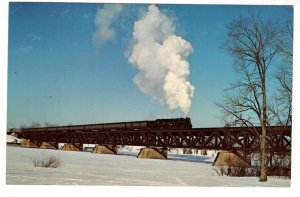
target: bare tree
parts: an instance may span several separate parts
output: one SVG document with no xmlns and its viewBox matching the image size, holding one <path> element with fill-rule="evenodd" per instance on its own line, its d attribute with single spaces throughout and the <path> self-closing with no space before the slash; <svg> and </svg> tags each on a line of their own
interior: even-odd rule
<svg viewBox="0 0 300 197">
<path fill-rule="evenodd" d="M 31 122 L 31 124 L 29 126 L 25 124 L 21 124 L 20 127 L 21 128 L 37 128 L 41 127 L 41 124 L 39 122 L 33 121 L 35 122 Z"/>
<path fill-rule="evenodd" d="M 280 53 L 283 58 L 283 64 L 291 66 L 292 65 L 293 55 L 293 23 L 292 16 L 291 14 L 291 18 L 286 21 L 285 22 L 282 27 L 281 34 L 281 38 L 277 41 L 276 46 L 278 49 Z"/>
<path fill-rule="evenodd" d="M 44 122 L 44 126 L 47 127 L 55 127 L 59 125 L 48 123 L 50 122 Z"/>
<path fill-rule="evenodd" d="M 217 104 L 224 113 L 226 123 L 243 126 L 252 127 L 259 124 L 263 130 L 260 136 L 261 166 L 261 170 L 260 181 L 267 181 L 266 164 L 266 128 L 268 124 L 268 115 L 267 110 L 268 106 L 267 99 L 268 98 L 267 91 L 268 85 L 266 80 L 269 75 L 269 68 L 275 64 L 274 58 L 279 54 L 279 50 L 275 46 L 279 38 L 280 32 L 279 26 L 270 20 L 265 20 L 256 12 L 251 12 L 248 17 L 240 17 L 234 20 L 227 26 L 228 34 L 228 38 L 224 45 L 224 49 L 230 53 L 234 60 L 235 70 L 241 78 L 229 88 L 225 90 L 225 99 Z"/>
<path fill-rule="evenodd" d="M 38 122 L 32 122 L 30 126 L 32 128 L 37 128 L 41 127 L 40 123 Z"/>
<path fill-rule="evenodd" d="M 279 83 L 280 84 L 278 88 L 278 93 L 274 95 L 268 107 L 269 115 L 269 121 L 272 122 L 277 125 L 285 126 L 292 125 L 292 67 L 287 65 L 281 65 L 278 70 L 278 71 L 275 76 Z"/>
<path fill-rule="evenodd" d="M 271 101 L 269 108 L 268 108 L 270 116 L 270 121 L 274 122 L 278 125 L 283 125 L 287 126 L 292 124 L 292 76 L 293 44 L 293 27 L 292 20 L 289 20 L 284 23 L 282 30 L 281 39 L 278 40 L 276 46 L 282 58 L 282 61 L 274 77 L 279 81 L 278 93 L 274 95 Z"/>
<path fill-rule="evenodd" d="M 20 129 L 24 128 L 28 128 L 29 127 L 25 124 L 21 124 L 20 127 Z"/>
</svg>

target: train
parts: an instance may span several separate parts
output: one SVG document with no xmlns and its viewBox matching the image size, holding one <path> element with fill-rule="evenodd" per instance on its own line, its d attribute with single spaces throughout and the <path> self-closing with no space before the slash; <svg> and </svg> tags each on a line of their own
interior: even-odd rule
<svg viewBox="0 0 300 197">
<path fill-rule="evenodd" d="M 31 135 L 34 132 L 52 133 L 63 132 L 84 132 L 88 131 L 97 132 L 101 132 L 128 131 L 151 130 L 180 130 L 191 129 L 192 127 L 191 119 L 189 117 L 185 118 L 180 118 L 162 119 L 158 119 L 150 121 L 149 120 L 145 121 L 122 122 L 108 123 L 95 124 L 79 125 L 60 126 L 50 127 L 28 128 L 21 128 L 21 136 L 26 136 L 27 134 Z"/>
</svg>

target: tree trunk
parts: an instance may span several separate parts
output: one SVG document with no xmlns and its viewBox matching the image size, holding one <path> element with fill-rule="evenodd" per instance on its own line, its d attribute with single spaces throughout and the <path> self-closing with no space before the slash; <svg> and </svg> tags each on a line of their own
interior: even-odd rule
<svg viewBox="0 0 300 197">
<path fill-rule="evenodd" d="M 263 118 L 261 126 L 262 126 L 261 141 L 261 170 L 260 181 L 262 182 L 266 182 L 267 180 L 266 163 L 266 135 L 267 117 L 267 113 L 266 90 L 265 76 L 265 72 L 262 72 L 262 85 L 263 103 Z"/>
<path fill-rule="evenodd" d="M 265 182 L 267 181 L 266 164 L 266 147 L 265 149 L 266 141 L 266 127 L 264 126 L 262 126 L 261 144 L 261 169 L 260 180 L 261 182 Z"/>
</svg>

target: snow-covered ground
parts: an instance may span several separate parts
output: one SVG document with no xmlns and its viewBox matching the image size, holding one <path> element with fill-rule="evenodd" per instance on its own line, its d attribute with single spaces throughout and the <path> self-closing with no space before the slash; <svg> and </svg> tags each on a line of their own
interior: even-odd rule
<svg viewBox="0 0 300 197">
<path fill-rule="evenodd" d="M 290 179 L 274 178 L 270 177 L 267 183 L 263 183 L 259 182 L 257 177 L 234 177 L 218 176 L 214 169 L 218 168 L 211 165 L 214 158 L 214 152 L 210 152 L 210 156 L 174 154 L 178 152 L 175 150 L 172 154 L 168 154 L 168 160 L 142 159 L 135 158 L 140 147 L 128 149 L 129 148 L 121 148 L 117 155 L 92 154 L 89 152 L 78 152 L 15 147 L 7 146 L 6 183 L 16 185 L 95 185 L 144 186 L 239 186 L 255 186 L 290 187 Z M 36 158 L 48 157 L 46 156 L 54 156 L 61 161 L 61 165 L 57 168 L 48 168 L 34 167 L 32 161 Z"/>
<path fill-rule="evenodd" d="M 15 136 L 10 135 L 6 135 L 6 142 L 9 143 L 19 143 L 22 141 L 20 139 L 15 137 Z"/>
</svg>

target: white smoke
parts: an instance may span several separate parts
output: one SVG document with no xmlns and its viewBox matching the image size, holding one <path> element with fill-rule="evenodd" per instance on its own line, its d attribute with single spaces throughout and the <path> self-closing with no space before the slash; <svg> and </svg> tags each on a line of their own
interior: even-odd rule
<svg viewBox="0 0 300 197">
<path fill-rule="evenodd" d="M 124 5 L 120 4 L 104 4 L 104 5 L 102 9 L 98 9 L 94 22 L 96 26 L 96 30 L 93 34 L 93 41 L 96 45 L 100 47 L 105 43 L 114 40 L 116 36 L 115 30 L 112 28 L 112 24 L 118 16 L 119 16 L 123 9 Z"/>
<path fill-rule="evenodd" d="M 131 64 L 135 65 L 139 71 L 133 80 L 142 92 L 161 102 L 166 102 L 171 110 L 179 108 L 186 116 L 189 111 L 195 87 L 187 80 L 190 73 L 187 59 L 189 55 L 193 50 L 191 44 L 182 38 L 175 35 L 175 28 L 172 21 L 154 5 L 149 5 L 147 13 L 134 23 L 133 44 L 128 60 Z"/>
</svg>

